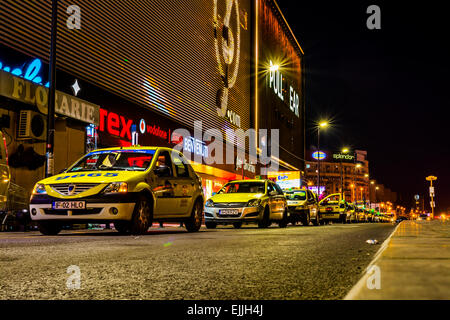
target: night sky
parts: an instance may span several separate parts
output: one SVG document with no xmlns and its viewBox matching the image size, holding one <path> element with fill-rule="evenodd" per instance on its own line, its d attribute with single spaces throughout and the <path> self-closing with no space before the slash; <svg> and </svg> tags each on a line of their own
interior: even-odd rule
<svg viewBox="0 0 450 320">
<path fill-rule="evenodd" d="M 429 206 L 428 184 L 424 177 L 431 174 L 437 176 L 436 191 L 437 212 L 450 209 L 450 130 L 448 114 L 450 89 L 447 76 L 450 68 L 449 57 L 448 14 L 442 7 L 442 3 L 429 1 L 421 5 L 408 1 L 392 1 L 388 3 L 377 1 L 296 1 L 278 0 L 277 2 L 305 52 L 306 74 L 307 149 L 316 145 L 317 135 L 313 128 L 314 122 L 322 118 L 332 118 L 333 126 L 321 135 L 321 149 L 338 149 L 344 146 L 368 151 L 371 178 L 398 193 L 400 202 L 410 208 L 415 193 L 425 197 L 425 207 Z M 367 7 L 374 4 L 381 8 L 381 30 L 370 30 L 366 28 Z"/>
</svg>

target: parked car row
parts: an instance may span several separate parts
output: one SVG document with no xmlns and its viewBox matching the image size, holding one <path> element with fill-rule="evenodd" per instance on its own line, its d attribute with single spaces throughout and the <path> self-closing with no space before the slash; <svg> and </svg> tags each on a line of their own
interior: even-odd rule
<svg viewBox="0 0 450 320">
<path fill-rule="evenodd" d="M 355 223 L 364 222 L 393 222 L 393 216 L 386 213 L 379 213 L 364 207 L 364 205 L 352 203 L 346 201 L 343 194 L 339 193 L 335 194 L 332 194 L 326 197 L 319 202 L 321 220 L 324 222 Z"/>
<path fill-rule="evenodd" d="M 146 232 L 153 222 L 175 222 L 182 223 L 190 233 L 200 230 L 203 218 L 208 229 L 215 228 L 219 225 L 229 224 L 239 229 L 243 224 L 255 223 L 261 228 L 268 228 L 273 222 L 284 228 L 289 224 L 318 225 L 333 221 L 344 222 L 371 221 L 375 220 L 355 206 L 346 202 L 340 194 L 331 195 L 319 202 L 317 195 L 309 190 L 282 190 L 279 185 L 270 180 L 242 180 L 230 181 L 209 199 L 204 199 L 201 180 L 181 152 L 169 148 L 133 146 L 95 150 L 85 155 L 61 173 L 39 181 L 34 187 L 30 201 L 31 220 L 37 222 L 40 232 L 46 235 L 54 235 L 59 233 L 66 224 L 99 223 L 114 223 L 115 229 L 122 234 L 141 234 Z"/>
</svg>

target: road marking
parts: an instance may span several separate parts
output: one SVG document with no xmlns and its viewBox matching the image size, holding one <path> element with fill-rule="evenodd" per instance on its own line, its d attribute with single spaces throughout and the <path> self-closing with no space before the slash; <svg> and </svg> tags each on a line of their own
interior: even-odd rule
<svg viewBox="0 0 450 320">
<path fill-rule="evenodd" d="M 366 282 L 368 277 L 369 277 L 368 270 L 369 270 L 374 266 L 376 261 L 380 258 L 381 254 L 385 251 L 389 244 L 392 237 L 396 232 L 401 223 L 399 223 L 390 235 L 383 243 L 375 255 L 375 256 L 364 271 L 363 274 L 362 278 L 358 281 L 344 298 L 343 300 L 354 300 L 355 296 L 360 292 L 362 288 L 366 286 Z"/>
</svg>

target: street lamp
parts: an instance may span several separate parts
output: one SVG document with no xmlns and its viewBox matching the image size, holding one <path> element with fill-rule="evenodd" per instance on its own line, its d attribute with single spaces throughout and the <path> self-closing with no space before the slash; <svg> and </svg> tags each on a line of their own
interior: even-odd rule
<svg viewBox="0 0 450 320">
<path fill-rule="evenodd" d="M 321 156 L 320 151 L 320 130 L 321 128 L 325 129 L 328 125 L 328 122 L 326 121 L 320 121 L 317 126 L 317 131 L 318 133 L 317 138 L 318 136 L 317 153 L 317 193 L 319 197 L 320 195 L 320 160 Z"/>
<path fill-rule="evenodd" d="M 356 205 L 357 197 L 357 189 L 356 191 L 357 186 L 356 175 L 357 168 L 360 168 L 362 164 L 358 163 L 356 164 L 355 165 L 353 178 L 353 182 L 355 186 L 354 200 L 353 198 L 353 200 L 355 203 Z"/>
<path fill-rule="evenodd" d="M 342 157 L 340 162 L 341 170 L 341 191 L 343 199 L 345 197 L 344 194 L 344 174 L 343 170 Z M 344 148 L 340 151 L 344 154 L 348 153 L 349 151 L 349 149 L 348 148 Z"/>
</svg>

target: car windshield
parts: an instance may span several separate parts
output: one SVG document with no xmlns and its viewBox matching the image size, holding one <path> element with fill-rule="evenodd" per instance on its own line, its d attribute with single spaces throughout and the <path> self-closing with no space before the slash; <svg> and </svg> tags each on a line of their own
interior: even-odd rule
<svg viewBox="0 0 450 320">
<path fill-rule="evenodd" d="M 220 194 L 239 193 L 265 193 L 265 183 L 263 182 L 239 182 L 237 183 L 229 183 L 224 186 L 218 193 Z"/>
<path fill-rule="evenodd" d="M 306 200 L 306 191 L 289 191 L 285 193 L 287 200 Z"/>
<path fill-rule="evenodd" d="M 94 171 L 111 171 L 115 170 L 128 171 L 145 171 L 149 166 L 156 150 L 132 150 L 120 149 L 118 150 L 95 151 L 88 154 L 69 169 L 67 172 Z"/>
<path fill-rule="evenodd" d="M 330 196 L 322 200 L 321 205 L 336 204 L 338 204 L 340 201 L 340 196 L 338 195 L 332 195 L 334 196 Z"/>
</svg>

